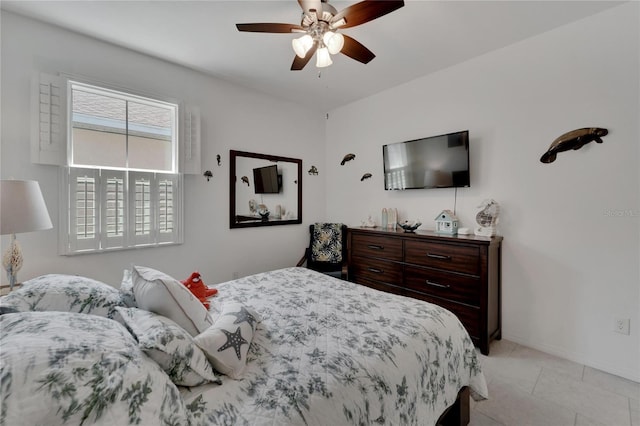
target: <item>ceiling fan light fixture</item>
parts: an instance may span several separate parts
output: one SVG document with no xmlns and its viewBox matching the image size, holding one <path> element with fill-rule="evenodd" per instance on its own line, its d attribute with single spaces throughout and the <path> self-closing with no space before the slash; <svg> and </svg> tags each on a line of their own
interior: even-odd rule
<svg viewBox="0 0 640 426">
<path fill-rule="evenodd" d="M 323 41 L 328 50 L 330 54 L 335 54 L 339 53 L 342 49 L 344 45 L 344 38 L 342 34 L 330 31 L 326 31 L 323 36 Z"/>
<path fill-rule="evenodd" d="M 346 24 L 346 20 L 343 18 L 331 23 L 330 26 L 333 29 L 338 28 Z"/>
<path fill-rule="evenodd" d="M 405 0 L 362 0 L 343 9 L 339 12 L 326 0 L 296 0 L 302 9 L 300 25 L 279 23 L 250 23 L 236 24 L 238 31 L 262 33 L 297 33 L 303 36 L 292 41 L 292 47 L 296 55 L 291 66 L 292 71 L 302 70 L 310 61 L 314 54 L 316 55 L 316 66 L 321 68 L 329 66 L 333 63 L 331 55 L 341 53 L 363 64 L 368 64 L 376 55 L 352 37 L 338 33 L 337 31 L 358 26 L 379 18 L 404 6 Z"/>
<path fill-rule="evenodd" d="M 316 55 L 317 56 L 316 67 L 321 68 L 329 66 L 333 63 L 331 59 L 329 51 L 327 47 L 322 47 L 317 50 Z"/>
<path fill-rule="evenodd" d="M 294 51 L 299 58 L 304 58 L 313 45 L 313 38 L 309 34 L 305 34 L 305 35 L 299 38 L 292 40 L 292 46 Z"/>
</svg>

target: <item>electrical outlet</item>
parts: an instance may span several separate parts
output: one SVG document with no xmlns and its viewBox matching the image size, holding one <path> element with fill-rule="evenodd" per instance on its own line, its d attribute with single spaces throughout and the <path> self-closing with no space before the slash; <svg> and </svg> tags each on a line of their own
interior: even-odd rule
<svg viewBox="0 0 640 426">
<path fill-rule="evenodd" d="M 628 335 L 630 334 L 630 319 L 628 318 L 614 318 L 614 322 L 613 327 L 614 327 L 614 331 L 621 334 Z"/>
</svg>

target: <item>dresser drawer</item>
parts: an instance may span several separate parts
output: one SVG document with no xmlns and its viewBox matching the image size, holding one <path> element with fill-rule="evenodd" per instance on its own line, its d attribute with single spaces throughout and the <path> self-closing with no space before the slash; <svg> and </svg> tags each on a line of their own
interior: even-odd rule
<svg viewBox="0 0 640 426">
<path fill-rule="evenodd" d="M 423 295 L 417 296 L 408 292 L 407 296 L 412 296 L 440 306 L 452 312 L 458 318 L 474 341 L 476 343 L 477 343 L 481 334 L 481 317 L 479 308 L 467 306 L 444 300 Z"/>
<path fill-rule="evenodd" d="M 402 261 L 402 240 L 395 238 L 387 238 L 376 236 L 354 234 L 352 237 L 351 248 L 353 256 L 365 256 L 381 258 L 398 261 Z"/>
<path fill-rule="evenodd" d="M 405 279 L 404 286 L 410 289 L 448 299 L 458 302 L 476 306 L 480 306 L 480 287 L 479 278 L 448 273 L 444 271 L 428 269 L 416 267 L 405 266 Z"/>
<path fill-rule="evenodd" d="M 455 245 L 430 242 L 420 241 L 405 241 L 405 256 L 404 261 L 408 263 L 474 275 L 478 275 L 480 271 L 479 253 L 479 249 L 473 246 Z"/>
<path fill-rule="evenodd" d="M 354 280 L 358 281 L 362 279 L 367 280 L 371 280 L 390 283 L 400 286 L 402 282 L 402 265 L 388 261 L 370 258 L 354 257 L 352 259 L 351 269 L 350 273 Z"/>
</svg>

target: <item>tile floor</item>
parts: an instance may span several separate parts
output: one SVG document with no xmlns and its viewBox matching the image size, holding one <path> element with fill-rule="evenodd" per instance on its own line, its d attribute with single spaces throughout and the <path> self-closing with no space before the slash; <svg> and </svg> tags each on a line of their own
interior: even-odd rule
<svg viewBox="0 0 640 426">
<path fill-rule="evenodd" d="M 491 399 L 479 402 L 471 401 L 471 426 L 477 426 L 640 426 L 640 384 L 595 369 L 534 350 L 503 339 L 492 343 L 489 357 L 480 355 Z"/>
</svg>

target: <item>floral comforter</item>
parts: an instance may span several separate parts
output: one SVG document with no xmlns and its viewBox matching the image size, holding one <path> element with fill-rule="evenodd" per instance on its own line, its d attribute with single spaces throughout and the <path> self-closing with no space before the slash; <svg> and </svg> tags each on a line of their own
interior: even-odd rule
<svg viewBox="0 0 640 426">
<path fill-rule="evenodd" d="M 413 299 L 381 292 L 352 283 L 338 280 L 304 268 L 289 268 L 251 276 L 217 285 L 220 294 L 215 300 L 216 305 L 231 300 L 252 306 L 262 317 L 250 348 L 244 378 L 238 381 L 223 377 L 223 385 L 206 385 L 195 388 L 183 388 L 181 392 L 194 425 L 284 425 L 369 425 L 434 424 L 444 410 L 455 401 L 458 391 L 468 385 L 476 398 L 487 397 L 486 384 L 474 346 L 463 326 L 453 314 L 437 306 Z"/>
<path fill-rule="evenodd" d="M 177 386 L 163 368 L 140 348 L 140 336 L 134 337 L 123 325 L 111 318 L 113 287 L 85 281 L 81 304 L 77 302 L 80 285 L 72 277 L 72 294 L 63 299 L 63 292 L 37 291 L 44 286 L 63 288 L 57 277 L 42 277 L 18 295 L 0 299 L 0 425 L 102 424 L 107 425 L 374 425 L 433 425 L 444 410 L 454 402 L 460 388 L 469 385 L 475 398 L 487 397 L 487 389 L 474 346 L 462 325 L 453 314 L 435 305 L 370 289 L 301 268 L 287 268 L 218 284 L 219 296 L 212 300 L 211 312 L 220 314 L 233 301 L 253 309 L 261 319 L 254 332 L 240 381 L 221 375 L 222 381 L 188 388 Z M 182 360 L 182 353 L 165 358 L 169 363 Z M 10 306 L 27 312 L 6 313 Z M 112 296 L 96 297 L 95 291 Z"/>
</svg>

